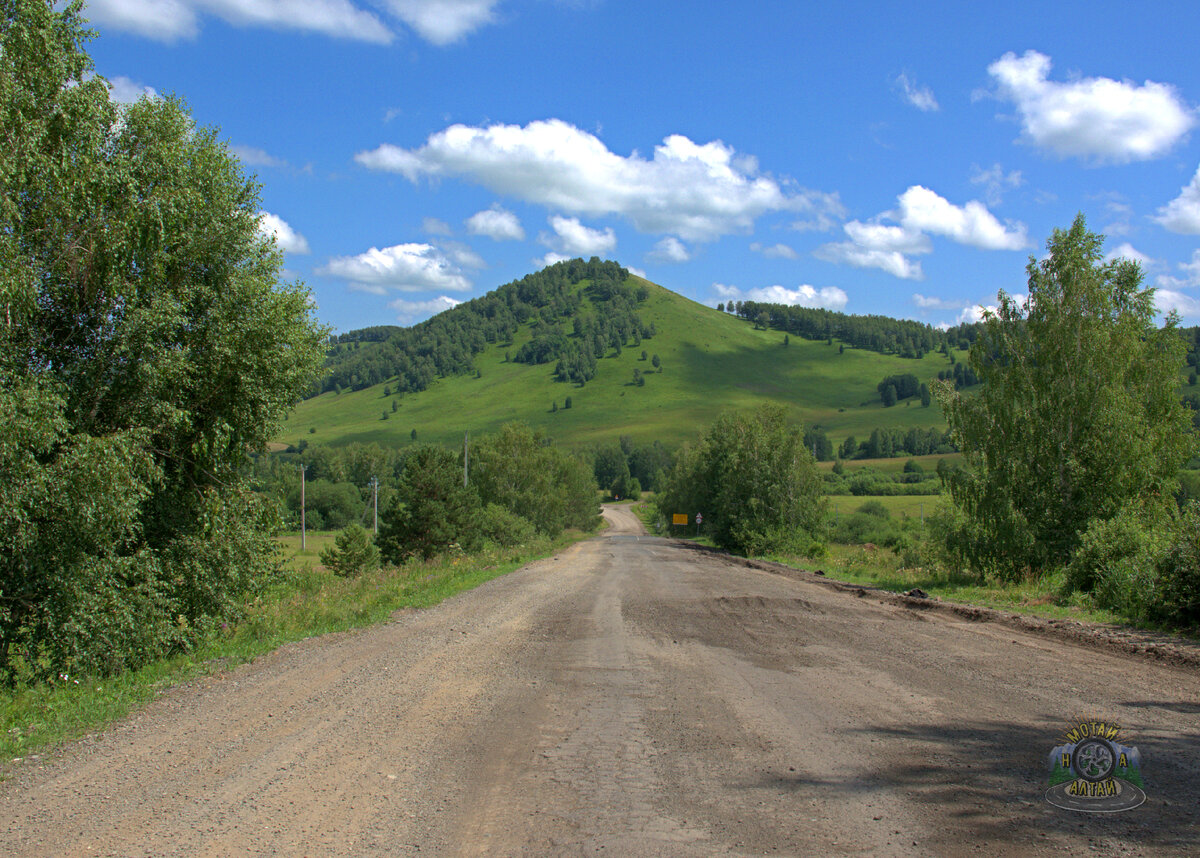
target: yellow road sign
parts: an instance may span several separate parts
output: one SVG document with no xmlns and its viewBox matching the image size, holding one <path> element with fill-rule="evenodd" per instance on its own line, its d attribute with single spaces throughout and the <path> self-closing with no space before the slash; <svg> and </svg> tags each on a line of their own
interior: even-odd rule
<svg viewBox="0 0 1200 858">
<path fill-rule="evenodd" d="M 677 514 L 673 514 L 673 519 L 672 523 L 675 525 L 688 525 L 688 515 L 676 513 Z"/>
</svg>

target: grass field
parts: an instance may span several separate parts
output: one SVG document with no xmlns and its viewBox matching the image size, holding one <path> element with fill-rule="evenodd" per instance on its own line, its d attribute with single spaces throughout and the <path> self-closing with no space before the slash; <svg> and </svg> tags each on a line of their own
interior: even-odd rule
<svg viewBox="0 0 1200 858">
<path fill-rule="evenodd" d="M 836 514 L 847 514 L 855 512 L 868 501 L 880 502 L 894 518 L 919 518 L 931 514 L 939 500 L 939 496 L 872 496 L 836 495 L 827 497 L 830 512 Z"/>
<path fill-rule="evenodd" d="M 515 353 L 529 334 L 524 328 L 511 346 L 491 346 L 474 360 L 482 375 L 444 378 L 420 393 L 383 397 L 383 384 L 356 392 L 328 393 L 298 404 L 278 440 L 293 445 L 304 439 L 312 443 L 377 442 L 390 445 L 409 445 L 414 428 L 418 440 L 457 445 L 465 432 L 491 432 L 507 421 L 523 420 L 568 448 L 613 439 L 625 433 L 640 443 L 658 440 L 673 446 L 696 437 L 726 408 L 750 408 L 766 400 L 784 404 L 799 423 L 821 425 L 836 446 L 849 434 L 863 441 L 875 427 L 945 427 L 940 409 L 911 400 L 884 409 L 875 387 L 887 375 L 911 372 L 926 380 L 950 366 L 946 357 L 932 353 L 917 361 L 850 348 L 839 354 L 839 346 L 792 337 L 786 348 L 782 332 L 755 330 L 751 324 L 647 282 L 649 297 L 639 310 L 646 323 L 654 322 L 659 335 L 600 362 L 596 378 L 583 387 L 553 381 L 553 363 L 535 366 L 505 362 L 505 351 Z M 661 373 L 639 358 L 642 350 L 663 360 Z M 645 373 L 645 386 L 631 383 L 635 367 Z M 569 395 L 573 407 L 562 407 Z"/>
</svg>

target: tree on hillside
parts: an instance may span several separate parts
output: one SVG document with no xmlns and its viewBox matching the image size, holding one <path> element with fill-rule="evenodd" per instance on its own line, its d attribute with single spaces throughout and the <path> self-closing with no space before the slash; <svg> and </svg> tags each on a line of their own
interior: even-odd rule
<svg viewBox="0 0 1200 858">
<path fill-rule="evenodd" d="M 962 396 L 947 381 L 939 382 L 935 391 L 949 421 L 952 438 L 962 451 L 966 468 L 949 472 L 946 484 L 963 522 L 951 535 L 953 545 L 973 567 L 1013 578 L 1067 563 L 1090 522 L 1111 518 L 1126 505 L 1147 498 L 1169 496 L 1178 469 L 1196 445 L 1176 387 L 1185 352 L 1172 316 L 1161 329 L 1154 326 L 1153 289 L 1143 289 L 1141 267 L 1125 258 L 1104 263 L 1101 237 L 1088 231 L 1081 214 L 1068 231 L 1054 230 L 1044 260 L 1028 262 L 1028 297 L 1022 304 L 1001 292 L 998 311 L 985 319 L 969 352 L 969 367 L 983 384 L 976 395 Z"/>
<path fill-rule="evenodd" d="M 0 678 L 115 671 L 190 645 L 204 629 L 239 610 L 244 592 L 262 584 L 274 569 L 269 512 L 239 476 L 249 451 L 262 449 L 320 370 L 326 335 L 312 319 L 309 293 L 301 284 L 281 285 L 282 253 L 259 230 L 259 192 L 214 130 L 197 127 L 179 100 L 145 98 L 130 107 L 114 104 L 83 49 L 82 5 L 8 0 L 0 10 L 0 415 Z"/>
</svg>

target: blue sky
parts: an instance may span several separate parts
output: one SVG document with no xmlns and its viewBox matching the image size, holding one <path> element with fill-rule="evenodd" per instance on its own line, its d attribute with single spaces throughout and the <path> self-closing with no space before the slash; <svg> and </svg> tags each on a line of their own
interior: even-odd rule
<svg viewBox="0 0 1200 858">
<path fill-rule="evenodd" d="M 312 288 L 322 320 L 343 331 L 374 324 L 408 324 L 570 255 L 609 257 L 674 290 L 704 303 L 752 298 L 919 319 L 937 325 L 975 318 L 1000 290 L 1023 294 L 1026 261 L 1081 210 L 1111 250 L 1140 260 L 1163 309 L 1178 309 L 1186 325 L 1200 322 L 1200 4 L 1190 3 L 709 3 L 525 0 L 92 0 L 86 12 L 100 36 L 88 49 L 119 100 L 169 92 L 184 97 L 199 124 L 215 127 L 262 182 L 263 224 L 286 249 L 286 269 Z"/>
</svg>

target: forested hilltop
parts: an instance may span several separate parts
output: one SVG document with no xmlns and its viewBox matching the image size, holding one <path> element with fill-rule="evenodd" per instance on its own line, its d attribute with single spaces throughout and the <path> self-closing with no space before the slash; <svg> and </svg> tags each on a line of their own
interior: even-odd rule
<svg viewBox="0 0 1200 858">
<path fill-rule="evenodd" d="M 511 345 L 519 327 L 530 323 L 534 337 L 511 357 L 518 363 L 542 363 L 564 357 L 570 364 L 563 380 L 586 381 L 595 374 L 596 360 L 633 337 L 637 342 L 654 334 L 638 316 L 635 307 L 646 298 L 646 290 L 629 284 L 629 272 L 619 264 L 594 257 L 588 262 L 578 258 L 554 264 L 457 306 L 409 328 L 375 327 L 342 335 L 331 346 L 327 362 L 329 373 L 313 392 L 313 396 L 327 391 L 358 390 L 390 380 L 396 393 L 424 391 L 436 378 L 475 373 L 474 357 L 490 344 Z M 561 326 L 573 318 L 575 340 L 569 341 Z"/>
<path fill-rule="evenodd" d="M 656 326 L 642 319 L 637 308 L 647 297 L 646 287 L 633 284 L 628 271 L 616 262 L 594 258 L 562 261 L 457 306 L 412 327 L 375 326 L 332 337 L 327 362 L 329 374 L 313 389 L 313 396 L 327 391 L 358 390 L 388 381 L 395 393 L 424 391 L 436 378 L 475 373 L 474 358 L 488 345 L 511 346 L 520 327 L 530 325 L 531 338 L 508 356 L 517 363 L 536 364 L 554 362 L 556 380 L 584 384 L 595 376 L 598 360 L 629 347 L 638 347 L 657 333 Z M 828 341 L 881 354 L 917 359 L 932 351 L 948 354 L 949 348 L 969 349 L 977 325 L 965 324 L 942 330 L 920 322 L 875 315 L 851 315 L 820 309 L 745 301 L 717 307 L 763 328 L 770 328 L 815 341 Z"/>
</svg>

